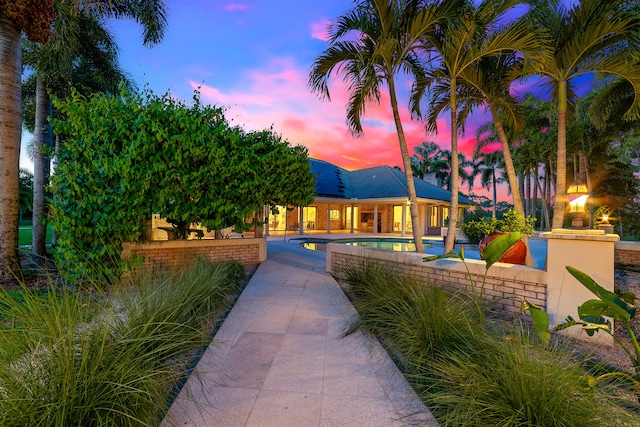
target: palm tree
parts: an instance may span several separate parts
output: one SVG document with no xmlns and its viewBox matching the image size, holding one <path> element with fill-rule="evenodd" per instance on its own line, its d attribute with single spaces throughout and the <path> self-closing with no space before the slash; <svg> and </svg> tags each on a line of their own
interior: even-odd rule
<svg viewBox="0 0 640 427">
<path fill-rule="evenodd" d="M 425 76 L 426 70 L 417 51 L 427 33 L 433 30 L 436 24 L 443 21 L 463 0 L 444 0 L 427 2 L 408 0 L 360 0 L 354 8 L 336 19 L 330 29 L 329 47 L 317 57 L 312 67 L 309 79 L 310 89 L 330 101 L 328 82 L 336 70 L 348 84 L 351 94 L 347 112 L 347 122 L 353 134 L 362 135 L 361 117 L 369 103 L 380 101 L 381 86 L 387 85 L 402 158 L 408 193 L 414 238 L 417 252 L 424 252 L 417 200 L 410 159 L 403 127 L 399 113 L 396 86 L 396 79 L 404 74 L 417 79 Z"/>
<path fill-rule="evenodd" d="M 553 39 L 553 58 L 540 73 L 549 82 L 553 97 L 557 102 L 558 119 L 556 181 L 553 228 L 561 228 L 563 224 L 566 204 L 567 172 L 566 168 L 567 150 L 567 119 L 572 110 L 577 97 L 573 83 L 575 78 L 595 73 L 614 74 L 626 79 L 631 85 L 636 96 L 631 108 L 625 113 L 624 118 L 629 119 L 640 117 L 640 65 L 632 60 L 634 53 L 628 44 L 640 29 L 640 15 L 626 9 L 627 0 L 580 0 L 569 9 L 562 2 L 552 1 L 535 1 L 532 10 L 533 21 L 550 32 Z"/>
<path fill-rule="evenodd" d="M 502 151 L 496 151 L 484 153 L 478 150 L 474 154 L 474 159 L 479 161 L 481 181 L 482 187 L 492 191 L 493 200 L 492 218 L 497 218 L 497 185 L 502 179 L 497 177 L 497 173 L 504 169 L 504 156 Z"/>
<path fill-rule="evenodd" d="M 49 175 L 50 163 L 47 153 L 53 148 L 51 128 L 48 119 L 53 114 L 50 97 L 50 92 L 61 98 L 69 95 L 71 85 L 80 84 L 81 88 L 93 87 L 103 91 L 115 93 L 121 80 L 126 81 L 126 77 L 117 64 L 117 45 L 99 17 L 76 13 L 68 3 L 57 1 L 56 6 L 57 17 L 54 22 L 52 35 L 48 45 L 29 42 L 24 42 L 23 53 L 23 62 L 26 68 L 30 68 L 34 71 L 26 83 L 35 86 L 33 94 L 35 99 L 31 102 L 23 97 L 26 106 L 35 104 L 35 111 L 29 111 L 28 107 L 23 115 L 35 118 L 30 127 L 26 122 L 26 127 L 34 133 L 33 151 L 34 169 L 34 189 L 32 251 L 37 257 L 44 257 L 46 253 L 45 246 L 46 224 L 45 189 Z M 87 77 L 86 66 L 91 68 L 93 76 L 89 82 L 80 80 Z"/>
<path fill-rule="evenodd" d="M 15 276 L 21 274 L 17 249 L 18 241 L 19 159 L 21 128 L 20 88 L 21 72 L 20 36 L 23 31 L 29 40 L 38 43 L 47 43 L 50 37 L 52 22 L 55 16 L 53 0 L 16 0 L 9 2 L 3 2 L 0 8 L 0 121 L 3 125 L 0 131 L 0 175 L 4 184 L 0 187 L 0 282 L 15 280 Z M 151 42 L 159 40 L 166 25 L 166 8 L 162 0 L 73 0 L 73 5 L 79 13 L 95 13 L 100 16 L 123 17 L 132 17 L 143 26 L 143 40 Z"/>
<path fill-rule="evenodd" d="M 523 1 L 517 0 L 484 0 L 476 6 L 470 1 L 458 11 L 457 19 L 445 25 L 439 26 L 437 31 L 426 36 L 428 40 L 427 47 L 433 46 L 439 55 L 441 62 L 439 67 L 431 71 L 426 79 L 418 80 L 412 97 L 413 110 L 417 115 L 421 115 L 419 104 L 427 89 L 432 89 L 429 98 L 429 114 L 427 120 L 427 130 L 437 131 L 436 118 L 445 109 L 450 109 L 452 165 L 450 218 L 445 253 L 453 249 L 458 213 L 459 175 L 457 134 L 459 127 L 464 127 L 464 119 L 474 104 L 464 99 L 464 95 L 458 86 L 459 82 L 464 82 L 464 73 L 486 57 L 501 55 L 511 52 L 517 52 L 527 59 L 526 66 L 531 61 L 538 62 L 544 59 L 543 40 L 538 33 L 529 30 L 524 19 L 520 19 L 502 28 L 498 24 L 505 14 Z M 459 107 L 462 109 L 462 122 L 458 122 Z M 457 102 L 460 96 L 461 103 Z"/>
<path fill-rule="evenodd" d="M 434 172 L 433 168 L 435 159 L 441 148 L 434 142 L 424 142 L 414 148 L 415 154 L 410 157 L 410 159 L 413 175 L 421 179 L 426 175 Z"/>
</svg>

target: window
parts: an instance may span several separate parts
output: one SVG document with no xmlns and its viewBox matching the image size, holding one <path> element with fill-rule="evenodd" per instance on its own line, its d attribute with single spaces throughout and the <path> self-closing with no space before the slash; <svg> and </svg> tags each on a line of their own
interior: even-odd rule
<svg viewBox="0 0 640 427">
<path fill-rule="evenodd" d="M 329 216 L 331 220 L 339 220 L 340 218 L 340 210 L 336 209 L 331 209 L 329 213 Z"/>
<path fill-rule="evenodd" d="M 441 224 L 445 225 L 445 222 L 446 220 L 448 224 L 449 214 L 449 208 L 447 207 L 442 207 L 442 213 L 443 223 Z"/>
</svg>

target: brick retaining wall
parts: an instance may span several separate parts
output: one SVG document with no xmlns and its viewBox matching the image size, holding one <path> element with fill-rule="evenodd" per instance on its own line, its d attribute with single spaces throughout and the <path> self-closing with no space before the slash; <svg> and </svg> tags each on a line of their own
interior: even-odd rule
<svg viewBox="0 0 640 427">
<path fill-rule="evenodd" d="M 616 265 L 621 267 L 628 266 L 634 266 L 640 269 L 640 242 L 624 242 L 620 241 L 615 243 L 614 257 L 614 261 Z"/>
<path fill-rule="evenodd" d="M 424 255 L 406 252 L 393 252 L 335 244 L 328 244 L 327 249 L 327 271 L 339 278 L 344 278 L 344 268 L 368 260 L 376 260 L 394 273 L 410 277 L 446 289 L 471 291 L 471 284 L 466 269 L 460 260 L 452 259 L 444 259 L 428 262 L 421 261 Z M 546 271 L 529 267 L 497 263 L 490 268 L 485 284 L 485 296 L 487 300 L 501 299 L 493 308 L 509 313 L 516 313 L 520 311 L 522 297 L 546 310 L 547 275 Z M 465 260 L 479 291 L 485 269 L 484 261 Z"/>
<path fill-rule="evenodd" d="M 186 265 L 198 257 L 203 256 L 213 261 L 236 261 L 242 264 L 248 273 L 252 273 L 262 261 L 266 260 L 266 238 L 248 238 L 246 239 L 212 239 L 190 240 L 154 241 L 137 244 L 131 243 L 123 244 L 122 258 L 126 259 L 133 255 L 139 255 L 144 257 L 144 261 L 139 271 L 164 271 Z"/>
</svg>

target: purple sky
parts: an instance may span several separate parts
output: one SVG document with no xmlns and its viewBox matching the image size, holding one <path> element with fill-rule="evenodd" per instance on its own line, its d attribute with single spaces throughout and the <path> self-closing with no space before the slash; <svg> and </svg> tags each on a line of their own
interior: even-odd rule
<svg viewBox="0 0 640 427">
<path fill-rule="evenodd" d="M 346 125 L 345 114 L 348 95 L 341 81 L 335 79 L 330 86 L 332 102 L 322 101 L 307 89 L 308 74 L 313 60 L 326 46 L 326 27 L 330 20 L 352 7 L 351 0 L 325 0 L 319 3 L 296 0 L 241 0 L 237 1 L 215 0 L 168 0 L 168 26 L 164 40 L 152 49 L 142 46 L 140 26 L 130 21 L 113 21 L 109 23 L 121 48 L 120 62 L 141 88 L 147 86 L 158 95 L 169 91 L 173 96 L 188 100 L 192 98 L 194 89 L 199 88 L 204 102 L 227 107 L 227 118 L 248 130 L 264 129 L 271 126 L 293 144 L 308 146 L 310 156 L 328 161 L 350 170 L 369 166 L 401 164 L 396 131 L 393 123 L 387 95 L 383 95 L 381 105 L 368 107 L 364 120 L 364 135 L 359 138 L 352 137 Z M 450 134 L 447 116 L 440 119 L 437 134 L 427 135 L 420 123 L 411 121 L 406 107 L 408 98 L 404 92 L 400 100 L 402 117 L 410 151 L 424 141 L 434 141 L 444 148 L 450 148 Z M 467 155 L 473 151 L 476 127 L 489 121 L 489 115 L 479 112 L 467 122 L 465 134 L 459 136 L 460 149 Z M 23 166 L 30 166 L 23 149 Z M 477 188 L 474 193 L 488 195 L 484 190 Z"/>
</svg>

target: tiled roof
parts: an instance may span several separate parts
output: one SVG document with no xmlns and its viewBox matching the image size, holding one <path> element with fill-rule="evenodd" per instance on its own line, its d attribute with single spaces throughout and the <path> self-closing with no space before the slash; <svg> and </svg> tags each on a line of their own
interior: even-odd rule
<svg viewBox="0 0 640 427">
<path fill-rule="evenodd" d="M 311 166 L 312 173 L 316 174 L 316 192 L 318 197 L 342 199 L 369 199 L 402 198 L 408 196 L 404 173 L 399 170 L 386 166 L 381 166 L 352 171 L 348 171 L 325 161 L 314 159 L 309 159 Z M 451 202 L 451 192 L 414 177 L 417 197 L 427 199 L 445 202 Z M 475 203 L 460 194 L 458 203 L 472 205 Z"/>
</svg>

